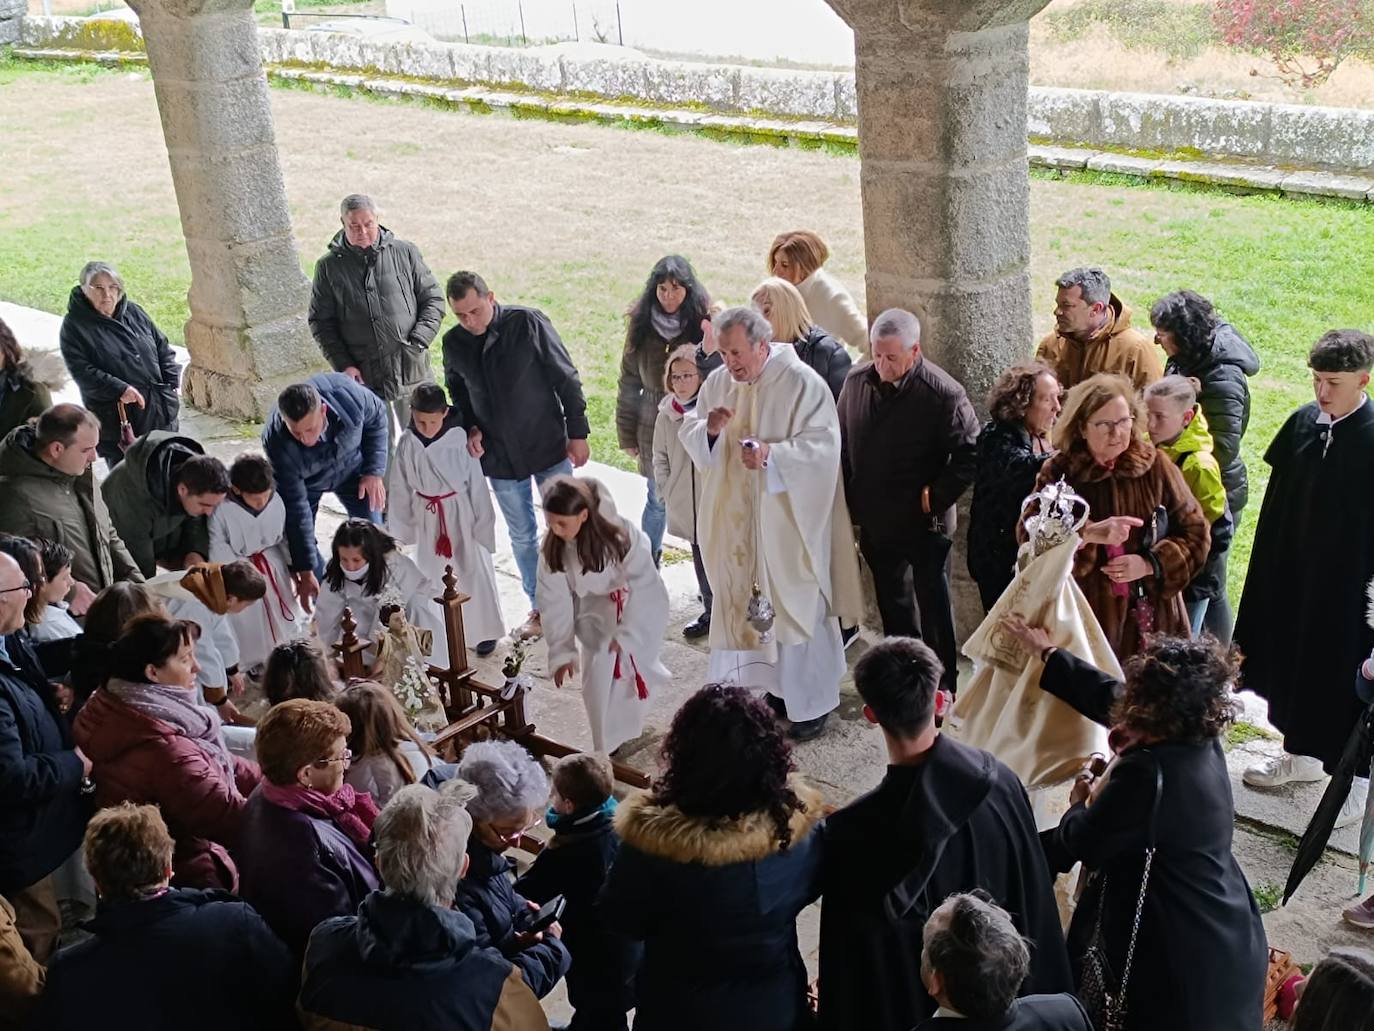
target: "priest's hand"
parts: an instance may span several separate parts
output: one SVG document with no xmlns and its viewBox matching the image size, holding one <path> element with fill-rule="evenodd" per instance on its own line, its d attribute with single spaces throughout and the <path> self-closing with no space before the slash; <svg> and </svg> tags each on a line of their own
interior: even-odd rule
<svg viewBox="0 0 1374 1031">
<path fill-rule="evenodd" d="M 1128 554 L 1114 557 L 1103 567 L 1103 571 L 1111 581 L 1118 583 L 1130 583 L 1143 578 L 1152 574 L 1153 568 L 1149 560 L 1138 554 Z"/>
<path fill-rule="evenodd" d="M 733 417 L 733 410 L 727 407 L 721 406 L 711 410 L 707 417 L 707 433 L 711 436 L 719 436 Z"/>
<path fill-rule="evenodd" d="M 308 570 L 295 574 L 296 594 L 303 610 L 307 614 L 311 613 L 313 600 L 318 597 L 320 590 L 319 583 L 313 571 Z"/>
<path fill-rule="evenodd" d="M 386 506 L 386 492 L 383 478 L 378 475 L 365 475 L 360 478 L 357 498 L 362 499 L 366 497 L 370 511 L 383 512 Z"/>
<path fill-rule="evenodd" d="M 761 441 L 751 441 L 752 446 L 742 446 L 742 461 L 745 467 L 752 470 L 761 470 L 766 467 L 770 450 L 769 444 Z"/>
<path fill-rule="evenodd" d="M 1088 543 L 1117 546 L 1125 544 L 1131 529 L 1143 526 L 1143 520 L 1130 516 L 1113 516 L 1100 521 L 1087 523 L 1082 533 L 1083 540 Z"/>
<path fill-rule="evenodd" d="M 577 673 L 577 666 L 575 662 L 568 662 L 556 668 L 553 672 L 553 678 L 556 688 L 562 688 L 564 680 L 569 680 Z"/>
</svg>

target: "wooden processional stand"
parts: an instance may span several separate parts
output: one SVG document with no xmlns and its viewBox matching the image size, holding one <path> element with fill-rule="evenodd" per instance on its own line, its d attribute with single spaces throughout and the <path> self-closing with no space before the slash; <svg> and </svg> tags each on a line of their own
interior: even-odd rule
<svg viewBox="0 0 1374 1031">
<path fill-rule="evenodd" d="M 438 690 L 449 723 L 430 744 L 444 761 L 455 761 L 469 743 L 501 737 L 518 742 L 534 755 L 556 759 L 582 751 L 539 734 L 526 714 L 523 690 L 503 700 L 501 689 L 479 681 L 468 659 L 461 609 L 470 597 L 458 590 L 456 575 L 450 564 L 443 575 L 444 593 L 435 600 L 443 611 L 447 651 L 447 667 L 435 666 L 433 655 L 426 674 Z M 349 607 L 344 609 L 341 621 L 342 639 L 332 647 L 338 656 L 346 678 L 366 678 L 368 674 L 362 654 L 370 642 L 357 638 L 357 624 Z M 611 762 L 615 779 L 632 787 L 647 788 L 650 780 L 644 773 L 622 763 Z"/>
</svg>

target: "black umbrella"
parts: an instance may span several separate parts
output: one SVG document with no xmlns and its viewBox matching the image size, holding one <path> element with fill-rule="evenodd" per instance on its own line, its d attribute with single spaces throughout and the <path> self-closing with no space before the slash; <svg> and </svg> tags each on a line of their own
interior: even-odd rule
<svg viewBox="0 0 1374 1031">
<path fill-rule="evenodd" d="M 1298 845 L 1294 862 L 1285 886 L 1283 904 L 1287 903 L 1305 877 L 1316 864 L 1326 847 L 1338 816 L 1358 771 L 1370 769 L 1371 745 L 1374 741 L 1374 704 L 1364 710 L 1346 743 L 1336 769 L 1311 820 Z"/>
</svg>

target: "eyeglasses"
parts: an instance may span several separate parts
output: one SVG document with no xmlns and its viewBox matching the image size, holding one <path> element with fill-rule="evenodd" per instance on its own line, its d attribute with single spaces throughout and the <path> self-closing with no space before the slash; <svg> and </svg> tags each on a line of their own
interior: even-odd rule
<svg viewBox="0 0 1374 1031">
<path fill-rule="evenodd" d="M 689 372 L 691 373 L 676 374 L 670 375 L 670 381 L 674 383 L 687 382 L 700 378 L 697 372 Z"/>
<path fill-rule="evenodd" d="M 1111 433 L 1119 429 L 1125 429 L 1130 427 L 1135 421 L 1135 416 L 1131 415 L 1119 420 L 1107 421 L 1093 421 L 1087 423 L 1088 428 L 1100 433 Z"/>
<path fill-rule="evenodd" d="M 341 763 L 346 766 L 350 764 L 353 758 L 353 753 L 346 748 L 340 756 L 332 758 L 322 758 L 315 761 L 312 765 L 317 768 L 324 769 L 336 763 Z"/>
<path fill-rule="evenodd" d="M 32 593 L 35 585 L 27 579 L 24 583 L 18 586 L 6 589 L 0 589 L 0 594 L 5 594 L 20 591 Z"/>
</svg>

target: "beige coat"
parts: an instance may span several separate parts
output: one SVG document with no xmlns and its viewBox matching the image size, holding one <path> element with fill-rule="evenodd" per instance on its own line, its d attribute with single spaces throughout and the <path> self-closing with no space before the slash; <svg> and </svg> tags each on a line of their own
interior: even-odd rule
<svg viewBox="0 0 1374 1031">
<path fill-rule="evenodd" d="M 700 495 L 700 477 L 679 437 L 684 413 L 674 408 L 675 396 L 667 395 L 659 404 L 653 437 L 652 468 L 656 489 L 666 508 L 667 529 L 670 534 L 691 541 L 696 541 L 697 507 Z"/>
<path fill-rule="evenodd" d="M 1111 317 L 1094 338 L 1086 343 L 1070 340 L 1053 331 L 1042 340 L 1037 348 L 1036 357 L 1050 366 L 1064 389 L 1068 389 L 1097 373 L 1125 374 L 1139 392 L 1163 375 L 1163 367 L 1158 350 L 1152 341 L 1131 325 L 1131 309 L 1112 293 L 1109 304 Z"/>
<path fill-rule="evenodd" d="M 822 267 L 796 285 L 804 300 L 814 322 L 865 357 L 869 356 L 871 351 L 866 320 L 849 291 Z"/>
</svg>

